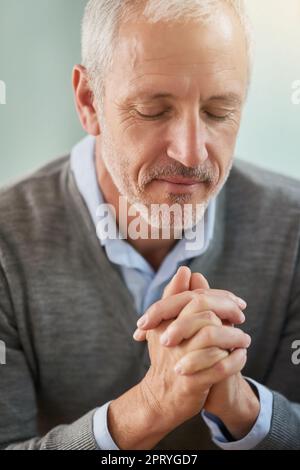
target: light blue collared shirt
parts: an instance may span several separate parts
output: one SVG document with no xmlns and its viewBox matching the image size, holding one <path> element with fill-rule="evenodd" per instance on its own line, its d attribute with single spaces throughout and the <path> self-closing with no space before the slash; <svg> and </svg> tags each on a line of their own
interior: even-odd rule
<svg viewBox="0 0 300 470">
<path fill-rule="evenodd" d="M 156 273 L 151 266 L 128 242 L 120 237 L 112 240 L 101 235 L 101 231 L 97 230 L 99 241 L 104 248 L 108 259 L 113 263 L 119 265 L 125 283 L 133 297 L 138 314 L 143 314 L 148 307 L 161 298 L 164 289 L 176 272 L 179 267 L 187 264 L 187 261 L 200 256 L 206 251 L 212 238 L 214 226 L 216 202 L 214 198 L 208 206 L 203 220 L 198 223 L 203 235 L 197 249 L 187 249 L 187 240 L 184 236 L 175 246 L 166 257 Z M 96 226 L 99 222 L 98 211 L 99 206 L 105 202 L 97 180 L 94 160 L 95 150 L 95 137 L 88 136 L 73 148 L 71 155 L 71 167 L 80 193 Z M 261 408 L 259 416 L 250 433 L 243 439 L 239 441 L 229 442 L 221 431 L 222 423 L 215 417 L 202 412 L 202 416 L 211 431 L 213 441 L 222 449 L 240 450 L 253 448 L 264 439 L 270 429 L 272 413 L 273 395 L 267 388 L 255 382 L 251 381 L 257 389 L 260 401 Z M 119 450 L 109 432 L 107 424 L 107 414 L 110 403 L 106 403 L 95 412 L 93 426 L 95 438 L 100 450 Z"/>
<path fill-rule="evenodd" d="M 215 212 L 215 200 L 212 200 L 205 214 L 204 221 L 199 222 L 200 243 L 199 248 L 187 249 L 186 245 L 192 241 L 184 238 L 178 241 L 172 251 L 168 254 L 156 273 L 152 267 L 126 240 L 104 238 L 99 229 L 97 232 L 100 243 L 105 248 L 108 259 L 113 263 L 119 265 L 125 282 L 133 297 L 137 311 L 140 315 L 145 312 L 148 307 L 161 298 L 164 288 L 181 265 L 185 265 L 187 261 L 205 252 L 213 235 Z M 71 165 L 78 188 L 88 208 L 96 227 L 100 221 L 97 215 L 99 206 L 105 202 L 97 181 L 94 160 L 94 151 L 95 139 L 89 136 L 72 149 L 71 160 Z M 110 213 L 110 222 L 112 217 Z"/>
</svg>

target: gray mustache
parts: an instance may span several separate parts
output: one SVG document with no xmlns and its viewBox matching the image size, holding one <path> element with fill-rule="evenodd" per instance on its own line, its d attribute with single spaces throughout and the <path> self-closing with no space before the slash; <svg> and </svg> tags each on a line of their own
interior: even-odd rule
<svg viewBox="0 0 300 470">
<path fill-rule="evenodd" d="M 143 182 L 144 185 L 149 183 L 155 179 L 166 177 L 180 176 L 183 177 L 196 179 L 200 182 L 213 184 L 216 178 L 215 173 L 212 168 L 190 168 L 182 166 L 178 167 L 172 166 L 158 169 L 154 169 L 150 171 Z"/>
</svg>

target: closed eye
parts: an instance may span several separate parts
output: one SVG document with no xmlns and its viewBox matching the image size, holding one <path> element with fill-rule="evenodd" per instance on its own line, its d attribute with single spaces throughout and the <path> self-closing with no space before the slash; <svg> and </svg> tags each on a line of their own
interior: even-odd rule
<svg viewBox="0 0 300 470">
<path fill-rule="evenodd" d="M 158 114 L 151 115 L 140 113 L 139 111 L 135 111 L 135 112 L 138 116 L 143 118 L 146 119 L 151 120 L 155 120 L 160 118 L 164 116 L 167 112 L 168 111 L 164 111 Z"/>
<path fill-rule="evenodd" d="M 231 113 L 229 113 L 225 115 L 217 115 L 206 111 L 205 113 L 209 119 L 217 121 L 224 121 L 230 117 L 231 115 Z"/>
<path fill-rule="evenodd" d="M 155 120 L 159 119 L 167 114 L 168 110 L 162 111 L 161 113 L 150 115 L 152 114 L 144 114 L 136 110 L 133 112 L 138 115 L 140 117 L 144 119 L 151 120 Z M 232 113 L 230 112 L 225 115 L 219 115 L 205 111 L 205 113 L 208 118 L 212 120 L 221 122 L 224 121 L 230 117 Z"/>
</svg>

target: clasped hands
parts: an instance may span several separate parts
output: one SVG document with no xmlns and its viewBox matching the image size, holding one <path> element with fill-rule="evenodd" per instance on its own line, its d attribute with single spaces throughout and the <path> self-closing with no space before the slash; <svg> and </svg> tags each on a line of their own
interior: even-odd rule
<svg viewBox="0 0 300 470">
<path fill-rule="evenodd" d="M 252 388 L 240 373 L 247 361 L 247 349 L 250 345 L 252 339 L 240 329 L 232 326 L 242 324 L 245 320 L 244 311 L 247 305 L 245 301 L 228 291 L 211 289 L 205 277 L 198 273 L 192 274 L 188 267 L 181 267 L 165 289 L 162 299 L 151 306 L 139 321 L 134 337 L 137 342 L 147 340 L 148 344 L 151 366 L 142 383 L 143 394 L 152 410 L 164 418 L 166 429 L 174 428 L 196 415 L 203 409 L 219 417 L 236 440 L 243 438 L 252 428 L 258 416 L 260 408 L 259 401 Z"/>
</svg>

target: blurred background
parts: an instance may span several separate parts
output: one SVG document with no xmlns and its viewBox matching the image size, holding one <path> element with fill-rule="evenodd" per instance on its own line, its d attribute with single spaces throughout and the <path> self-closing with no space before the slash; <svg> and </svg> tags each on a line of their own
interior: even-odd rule
<svg viewBox="0 0 300 470">
<path fill-rule="evenodd" d="M 86 0 L 0 0 L 0 80 L 6 84 L 6 104 L 0 104 L 0 185 L 11 182 L 20 176 L 40 166 L 45 162 L 70 151 L 71 147 L 84 135 L 77 118 L 73 102 L 71 83 L 71 74 L 73 65 L 80 62 L 80 24 Z M 253 25 L 256 45 L 253 81 L 244 116 L 236 153 L 238 157 L 285 174 L 300 178 L 300 105 L 292 102 L 293 87 L 300 78 L 300 0 L 246 0 Z"/>
</svg>

